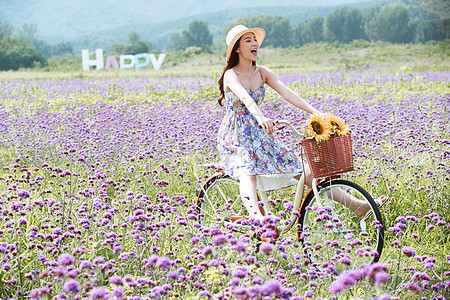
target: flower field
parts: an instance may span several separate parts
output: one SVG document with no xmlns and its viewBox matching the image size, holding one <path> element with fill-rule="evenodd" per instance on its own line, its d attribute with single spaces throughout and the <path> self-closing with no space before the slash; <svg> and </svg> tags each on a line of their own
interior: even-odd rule
<svg viewBox="0 0 450 300">
<path fill-rule="evenodd" d="M 211 77 L 150 77 L 133 75 L 114 77 L 100 73 L 87 77 L 56 75 L 46 80 L 44 76 L 0 77 L 0 299 L 148 299 L 443 299 L 450 299 L 450 72 L 383 73 L 363 69 L 356 71 L 316 72 L 280 75 L 282 80 L 321 111 L 335 114 L 345 120 L 352 130 L 356 169 L 344 176 L 361 185 L 373 196 L 385 194 L 391 200 L 381 209 L 386 228 L 385 245 L 380 261 L 370 266 L 360 266 L 331 258 L 328 262 L 317 265 L 307 260 L 301 243 L 290 236 L 258 246 L 255 238 L 241 239 L 223 228 L 204 228 L 199 222 L 195 191 L 215 170 L 219 161 L 215 148 L 217 130 L 224 111 L 217 103 L 218 89 Z M 274 119 L 298 119 L 306 115 L 283 100 L 269 89 L 261 109 Z M 275 210 L 292 210 L 292 189 L 271 193 Z M 212 166 L 195 178 L 194 169 L 199 163 Z M 283 131 L 283 139 L 294 148 L 300 143 Z"/>
</svg>

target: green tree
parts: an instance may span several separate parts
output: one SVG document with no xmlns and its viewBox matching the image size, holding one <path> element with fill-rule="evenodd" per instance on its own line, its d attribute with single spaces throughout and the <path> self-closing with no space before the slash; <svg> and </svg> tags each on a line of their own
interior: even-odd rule
<svg viewBox="0 0 450 300">
<path fill-rule="evenodd" d="M 136 41 L 135 43 L 127 47 L 126 46 L 125 52 L 128 54 L 133 54 L 133 55 L 141 53 L 145 53 L 149 51 L 148 45 L 145 42 L 141 41 Z"/>
<path fill-rule="evenodd" d="M 408 9 L 411 18 L 415 18 L 427 20 L 438 19 L 444 19 L 450 17 L 450 1 L 446 0 L 403 0 L 404 6 Z"/>
<path fill-rule="evenodd" d="M 414 33 L 414 43 L 424 43 L 431 40 L 435 40 L 438 41 L 448 39 L 450 38 L 450 20 L 448 17 L 447 19 L 433 20 L 415 20 L 411 22 L 410 21 L 410 25 L 413 29 Z"/>
<path fill-rule="evenodd" d="M 404 7 L 396 6 L 386 6 L 382 8 L 373 8 L 368 11 L 364 19 L 364 26 L 367 37 L 372 41 L 377 40 L 386 41 L 396 43 L 405 43 L 413 41 L 413 32 L 409 24 L 408 10 Z"/>
<path fill-rule="evenodd" d="M 114 44 L 112 47 L 112 52 L 118 54 L 126 54 L 126 51 L 128 46 L 124 44 Z"/>
<path fill-rule="evenodd" d="M 362 15 L 361 11 L 357 8 L 350 8 L 347 13 L 346 21 L 344 25 L 344 29 L 347 33 L 348 39 L 349 42 L 356 39 L 361 39 L 366 38 L 364 31 L 363 15 Z"/>
<path fill-rule="evenodd" d="M 23 39 L 32 45 L 37 39 L 38 41 L 38 36 L 37 25 L 32 23 L 23 23 L 21 27 L 18 30 L 18 34 L 17 32 L 18 37 Z"/>
<path fill-rule="evenodd" d="M 37 25 L 32 23 L 23 23 L 19 30 L 18 31 L 18 37 L 25 40 L 43 54 L 44 54 L 44 56 L 48 58 L 52 56 L 52 46 L 44 41 L 38 38 L 38 34 Z"/>
<path fill-rule="evenodd" d="M 43 54 L 37 50 L 31 45 L 26 41 L 22 39 L 8 37 L 4 39 L 0 40 L 0 70 L 17 70 L 20 68 L 32 68 L 38 66 L 47 66 L 47 61 Z"/>
<path fill-rule="evenodd" d="M 242 24 L 250 28 L 253 27 L 259 27 L 263 28 L 266 32 L 266 36 L 264 40 L 263 46 L 282 47 L 286 47 L 294 45 L 294 31 L 288 19 L 280 16 L 264 15 L 257 16 L 240 18 L 234 22 L 230 24 L 228 28 L 227 27 L 225 31 L 225 35 L 233 27 L 239 24 Z"/>
<path fill-rule="evenodd" d="M 208 28 L 208 24 L 202 21 L 194 20 L 189 25 L 188 29 L 183 30 L 182 35 L 182 39 L 184 47 L 189 47 L 193 46 L 202 48 L 204 50 L 209 50 L 212 44 L 212 35 Z"/>
<path fill-rule="evenodd" d="M 328 14 L 325 20 L 324 26 L 324 30 L 325 40 L 332 42 L 339 41 L 345 43 L 351 42 L 355 39 L 360 39 L 364 37 L 363 24 L 363 17 L 359 9 L 355 8 L 343 7 L 335 10 Z"/>
<path fill-rule="evenodd" d="M 183 50 L 187 47 L 184 44 L 183 40 L 179 33 L 172 33 L 170 37 L 168 42 L 166 43 L 165 48 L 168 51 L 176 51 Z"/>
<path fill-rule="evenodd" d="M 53 56 L 53 48 L 51 45 L 44 41 L 39 39 L 35 39 L 37 40 L 34 40 L 32 46 L 34 47 L 46 57 L 49 58 Z"/>
<path fill-rule="evenodd" d="M 5 23 L 0 23 L 0 40 L 5 38 L 10 37 L 13 35 L 14 30 L 14 26 L 11 24 L 7 22 L 3 22 Z"/>
<path fill-rule="evenodd" d="M 380 39 L 378 31 L 378 23 L 377 17 L 381 10 L 381 7 L 372 7 L 365 13 L 363 24 L 364 22 L 364 31 L 369 40 L 374 41 L 378 40 Z"/>
<path fill-rule="evenodd" d="M 269 33 L 269 43 L 274 47 L 278 47 L 285 48 L 293 45 L 293 30 L 291 25 L 289 19 L 279 16 L 275 16 L 272 20 L 272 25 L 269 30 L 268 35 Z"/>
<path fill-rule="evenodd" d="M 315 42 L 319 42 L 324 40 L 324 32 L 323 28 L 324 24 L 324 18 L 322 17 L 314 17 L 312 18 L 307 20 L 303 22 L 304 26 L 304 37 L 305 44 L 308 43 Z"/>
<path fill-rule="evenodd" d="M 128 38 L 128 42 L 131 44 L 136 44 L 139 40 L 140 42 L 140 36 L 135 32 L 131 32 L 130 34 L 129 32 Z"/>
<path fill-rule="evenodd" d="M 306 27 L 305 22 L 300 22 L 295 28 L 293 32 L 294 39 L 293 37 L 295 47 L 300 47 L 307 43 L 306 40 L 307 33 L 306 32 Z"/>
<path fill-rule="evenodd" d="M 112 50 L 114 53 L 121 54 L 133 54 L 145 53 L 149 51 L 151 49 L 155 49 L 154 45 L 150 42 L 147 42 L 140 40 L 140 36 L 135 32 L 131 32 L 128 36 L 128 41 L 130 45 L 119 44 L 115 44 L 112 46 Z"/>
<path fill-rule="evenodd" d="M 74 55 L 73 54 L 73 50 L 72 45 L 68 42 L 64 42 L 64 41 L 57 44 L 53 47 L 52 52 L 53 56 L 62 56 L 68 54 Z"/>
</svg>

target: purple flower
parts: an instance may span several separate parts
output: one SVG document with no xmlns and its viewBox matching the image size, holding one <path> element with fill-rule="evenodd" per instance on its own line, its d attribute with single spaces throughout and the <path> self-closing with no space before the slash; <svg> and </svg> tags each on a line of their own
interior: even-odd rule
<svg viewBox="0 0 450 300">
<path fill-rule="evenodd" d="M 23 198 L 27 198 L 31 197 L 30 193 L 26 190 L 18 190 L 17 193 L 19 197 Z"/>
<path fill-rule="evenodd" d="M 115 276 L 112 276 L 109 280 L 110 283 L 118 285 L 123 285 L 124 283 L 121 277 L 117 275 L 113 275 Z"/>
<path fill-rule="evenodd" d="M 390 277 L 386 272 L 379 272 L 374 275 L 374 279 L 377 284 L 381 284 L 380 283 L 388 281 Z"/>
<path fill-rule="evenodd" d="M 228 282 L 228 286 L 236 286 L 240 283 L 240 279 L 236 277 L 232 277 L 232 279 Z"/>
<path fill-rule="evenodd" d="M 204 290 L 198 293 L 199 298 L 200 297 L 204 297 L 211 298 L 213 297 L 211 293 L 208 291 Z"/>
<path fill-rule="evenodd" d="M 243 278 L 247 275 L 248 271 L 246 267 L 237 267 L 233 270 L 232 275 L 234 277 Z"/>
<path fill-rule="evenodd" d="M 156 266 L 161 268 L 162 269 L 168 269 L 170 267 L 171 261 L 169 258 L 165 257 L 158 257 L 157 261 L 156 262 Z"/>
<path fill-rule="evenodd" d="M 104 287 L 96 287 L 92 289 L 89 294 L 94 299 L 98 298 L 102 298 L 105 299 L 105 295 L 106 297 L 108 293 L 107 292 Z"/>
<path fill-rule="evenodd" d="M 53 272 L 56 276 L 61 277 L 65 276 L 66 272 L 65 268 L 61 266 L 53 270 Z"/>
<path fill-rule="evenodd" d="M 119 287 L 113 291 L 114 296 L 116 296 L 118 298 L 122 297 L 123 293 L 124 293 L 124 289 L 121 287 Z"/>
<path fill-rule="evenodd" d="M 71 265 L 75 261 L 74 257 L 69 254 L 65 253 L 62 253 L 58 258 L 58 263 L 61 265 Z"/>
<path fill-rule="evenodd" d="M 232 293 L 239 296 L 239 298 L 244 299 L 248 298 L 247 297 L 247 292 L 246 288 L 241 286 L 242 287 L 234 287 L 232 291 Z"/>
<path fill-rule="evenodd" d="M 412 291 L 417 293 L 420 292 L 420 288 L 418 284 L 414 283 L 409 283 L 405 286 Z"/>
<path fill-rule="evenodd" d="M 246 246 L 243 242 L 239 242 L 234 246 L 234 250 L 238 252 L 244 252 L 246 250 Z"/>
<path fill-rule="evenodd" d="M 415 256 L 416 252 L 415 251 L 412 247 L 408 246 L 405 246 L 402 250 L 403 254 L 405 254 L 405 256 L 410 257 Z"/>
<path fill-rule="evenodd" d="M 362 271 L 363 275 L 370 279 L 373 278 L 376 273 L 387 270 L 387 267 L 384 265 L 380 263 L 373 263 L 373 264 L 363 267 Z"/>
<path fill-rule="evenodd" d="M 212 254 L 213 252 L 213 251 L 212 247 L 208 246 L 206 246 L 201 250 L 203 251 L 203 255 L 207 256 L 208 255 Z"/>
<path fill-rule="evenodd" d="M 262 295 L 265 296 L 267 296 L 273 293 L 277 293 L 280 292 L 281 288 L 280 284 L 278 281 L 274 280 L 269 280 L 262 285 L 260 290 Z"/>
<path fill-rule="evenodd" d="M 253 278 L 251 282 L 253 284 L 261 284 L 263 282 L 261 278 L 258 276 L 257 276 Z"/>
<path fill-rule="evenodd" d="M 423 272 L 415 272 L 413 275 L 412 279 L 415 280 L 429 280 L 431 279 L 429 275 L 427 273 Z"/>
<path fill-rule="evenodd" d="M 78 276 L 79 272 L 77 269 L 74 269 L 72 270 L 68 272 L 67 272 L 66 276 L 70 278 L 76 278 Z"/>
<path fill-rule="evenodd" d="M 175 271 L 172 271 L 168 272 L 166 276 L 168 276 L 166 277 L 173 280 L 177 280 L 178 278 L 178 273 Z"/>
<path fill-rule="evenodd" d="M 341 280 L 335 280 L 335 281 L 331 283 L 328 289 L 328 292 L 331 293 L 335 293 L 335 294 L 340 292 L 346 288 L 346 287 L 345 283 Z"/>
<path fill-rule="evenodd" d="M 105 262 L 104 258 L 102 257 L 96 257 L 93 262 L 95 263 L 93 264 L 100 264 Z"/>
<path fill-rule="evenodd" d="M 268 243 L 263 243 L 259 246 L 259 250 L 265 254 L 269 256 L 273 249 L 273 248 L 272 244 Z"/>
<path fill-rule="evenodd" d="M 365 271 L 355 270 L 345 270 L 334 282 L 333 281 L 327 290 L 331 293 L 338 293 L 343 290 L 347 287 L 354 285 L 363 275 Z"/>
<path fill-rule="evenodd" d="M 388 294 L 385 294 L 381 295 L 379 298 L 378 296 L 378 300 L 390 300 L 392 299 L 390 295 Z"/>
<path fill-rule="evenodd" d="M 216 235 L 213 240 L 214 245 L 219 246 L 217 245 L 221 245 L 227 242 L 228 240 L 226 236 L 227 235 L 221 234 L 217 235 Z"/>
<path fill-rule="evenodd" d="M 64 290 L 70 293 L 79 293 L 80 291 L 80 287 L 79 282 L 73 279 L 70 279 L 66 281 L 64 285 Z"/>
<path fill-rule="evenodd" d="M 90 269 L 92 266 L 91 262 L 89 261 L 81 261 L 79 265 L 80 269 Z"/>
<path fill-rule="evenodd" d="M 305 293 L 305 297 L 310 298 L 312 298 L 314 296 L 314 292 L 310 291 L 308 291 Z"/>
</svg>

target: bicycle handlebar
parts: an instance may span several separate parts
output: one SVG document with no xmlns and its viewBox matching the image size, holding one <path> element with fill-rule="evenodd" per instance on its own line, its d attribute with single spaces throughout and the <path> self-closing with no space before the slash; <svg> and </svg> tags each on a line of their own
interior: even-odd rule
<svg viewBox="0 0 450 300">
<path fill-rule="evenodd" d="M 304 121 L 307 119 L 305 118 L 301 118 L 303 119 L 298 119 L 291 122 L 292 121 L 284 120 L 278 120 L 274 122 L 275 130 L 281 130 L 289 126 L 297 136 L 301 137 L 302 135 L 293 125 L 293 124 L 299 122 Z M 259 124 L 259 128 L 262 128 L 261 124 L 260 126 Z"/>
</svg>

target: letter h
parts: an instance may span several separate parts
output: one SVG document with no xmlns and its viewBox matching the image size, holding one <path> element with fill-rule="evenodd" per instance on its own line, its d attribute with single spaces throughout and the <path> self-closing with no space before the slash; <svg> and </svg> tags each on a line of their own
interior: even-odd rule
<svg viewBox="0 0 450 300">
<path fill-rule="evenodd" d="M 103 51 L 103 49 L 96 49 L 96 57 L 94 60 L 90 60 L 89 51 L 90 50 L 84 49 L 86 50 L 82 50 L 82 62 L 83 70 L 88 71 L 90 66 L 96 66 L 97 70 L 101 70 L 104 66 Z"/>
</svg>

